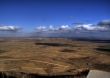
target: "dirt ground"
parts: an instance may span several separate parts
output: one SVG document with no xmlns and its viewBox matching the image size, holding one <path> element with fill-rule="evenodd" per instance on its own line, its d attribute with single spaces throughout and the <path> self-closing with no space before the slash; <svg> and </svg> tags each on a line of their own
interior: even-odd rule
<svg viewBox="0 0 110 78">
<path fill-rule="evenodd" d="M 86 41 L 78 41 L 69 39 L 57 38 L 45 38 L 33 39 L 30 38 L 26 39 L 0 39 L 0 71 L 10 71 L 21 72 L 38 74 L 43 75 L 53 75 L 70 74 L 74 74 L 87 70 L 95 69 L 102 70 L 110 72 L 110 52 L 106 52 L 100 51 L 95 48 L 99 48 L 97 47 L 102 46 L 110 44 L 110 43 L 102 43 Z"/>
</svg>

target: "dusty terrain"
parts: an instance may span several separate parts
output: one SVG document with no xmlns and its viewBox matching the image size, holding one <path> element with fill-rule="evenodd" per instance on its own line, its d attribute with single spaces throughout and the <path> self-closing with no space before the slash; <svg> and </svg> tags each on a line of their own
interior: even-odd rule
<svg viewBox="0 0 110 78">
<path fill-rule="evenodd" d="M 55 75 L 75 75 L 86 72 L 87 71 L 91 69 L 95 69 L 102 70 L 110 72 L 110 52 L 109 50 L 105 51 L 99 49 L 101 45 L 102 46 L 110 45 L 110 43 L 106 43 L 87 41 L 78 41 L 69 39 L 55 38 L 45 38 L 33 39 L 29 38 L 31 39 L 0 39 L 0 71 L 3 72 L 18 72 L 41 75 L 45 76 L 50 75 L 48 76 Z M 24 76 L 23 78 L 25 78 Z"/>
</svg>

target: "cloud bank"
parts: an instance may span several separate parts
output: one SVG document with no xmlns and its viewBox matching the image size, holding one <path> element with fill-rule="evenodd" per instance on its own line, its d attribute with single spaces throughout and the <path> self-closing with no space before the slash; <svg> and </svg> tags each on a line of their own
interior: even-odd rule
<svg viewBox="0 0 110 78">
<path fill-rule="evenodd" d="M 16 37 L 14 36 L 25 37 L 23 36 L 30 37 L 37 37 L 35 38 L 40 37 L 59 37 L 74 38 L 82 38 L 93 39 L 110 40 L 110 20 L 104 20 L 102 21 L 101 21 L 96 24 L 90 24 L 78 23 L 74 25 L 61 25 L 57 26 L 51 25 L 47 26 L 43 25 L 44 26 L 38 26 L 36 27 L 34 32 L 28 33 L 23 32 L 19 32 L 20 28 L 15 26 L 0 26 L 0 37 L 3 36 L 8 37 L 12 36 Z"/>
<path fill-rule="evenodd" d="M 71 26 L 73 25 L 62 25 L 55 27 L 57 26 L 51 26 L 53 25 L 49 26 L 41 26 L 36 28 L 36 33 L 34 33 L 35 36 L 40 37 L 40 36 L 43 37 L 70 37 L 77 38 L 75 37 L 80 38 L 84 38 L 99 39 L 109 39 L 110 41 L 110 34 L 109 36 L 110 32 L 110 21 L 108 20 L 105 20 L 101 21 L 99 23 L 95 24 L 78 24 Z"/>
<path fill-rule="evenodd" d="M 88 31 L 109 31 L 110 29 L 110 21 L 108 20 L 103 20 L 105 21 L 101 21 L 97 24 L 96 25 L 92 24 L 78 24 L 73 26 L 67 25 L 61 25 L 58 27 L 50 25 L 51 26 L 40 26 L 36 27 L 36 31 L 48 31 L 53 30 L 54 31 L 59 30 L 57 31 L 62 30 L 66 30 L 64 31 L 70 30 L 75 31 L 73 30 L 85 31 L 83 30 Z"/>
</svg>

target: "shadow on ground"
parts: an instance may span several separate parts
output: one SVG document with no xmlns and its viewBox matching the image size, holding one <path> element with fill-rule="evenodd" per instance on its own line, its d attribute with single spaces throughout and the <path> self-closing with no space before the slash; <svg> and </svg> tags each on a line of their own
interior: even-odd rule
<svg viewBox="0 0 110 78">
<path fill-rule="evenodd" d="M 73 45 L 61 43 L 34 43 L 37 45 L 43 45 L 56 47 L 65 47 L 69 46 L 70 47 L 75 47 Z"/>
<path fill-rule="evenodd" d="M 75 75 L 47 75 L 49 76 L 45 75 L 42 75 L 32 74 L 20 72 L 0 72 L 0 78 L 86 78 L 87 74 L 88 76 L 89 70 L 87 70 L 87 71 L 79 73 Z"/>
</svg>

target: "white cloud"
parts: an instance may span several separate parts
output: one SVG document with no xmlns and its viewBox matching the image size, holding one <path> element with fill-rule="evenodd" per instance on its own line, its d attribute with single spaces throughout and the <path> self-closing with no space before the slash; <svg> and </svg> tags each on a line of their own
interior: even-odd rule
<svg viewBox="0 0 110 78">
<path fill-rule="evenodd" d="M 40 26 L 36 27 L 36 31 L 42 31 L 40 32 L 47 31 L 56 31 L 59 30 L 57 31 L 64 30 L 70 30 L 72 28 L 68 26 L 70 25 L 62 25 L 58 27 L 51 25 L 48 26 Z"/>
<path fill-rule="evenodd" d="M 0 31 L 15 31 L 19 30 L 19 28 L 15 26 L 0 26 Z"/>
<path fill-rule="evenodd" d="M 68 30 L 72 28 L 68 25 L 61 25 L 59 29 L 64 30 Z"/>
<path fill-rule="evenodd" d="M 35 33 L 34 35 L 38 36 L 39 38 L 39 36 L 42 37 L 67 37 L 80 38 L 95 39 L 103 39 L 101 40 L 106 39 L 110 39 L 110 35 L 109 37 L 110 31 L 110 21 L 101 21 L 101 23 L 99 22 L 100 23 L 93 25 L 95 24 L 78 24 L 73 26 L 71 25 L 72 26 L 68 25 L 52 26 L 54 25 L 46 26 L 40 26 L 36 28 L 37 30 L 35 31 L 39 31 L 39 29 L 41 33 Z"/>
<path fill-rule="evenodd" d="M 105 20 L 103 21 L 102 21 L 95 25 L 93 24 L 80 24 L 72 26 L 68 25 L 62 25 L 58 26 L 60 27 L 51 25 L 49 26 L 40 26 L 36 28 L 36 31 L 40 31 L 40 32 L 44 31 L 48 31 L 49 33 L 49 31 L 56 32 L 60 32 L 61 30 L 61 32 L 65 31 L 69 31 L 73 32 L 77 30 L 80 31 L 110 31 L 110 26 L 107 25 L 110 25 L 110 20 Z M 102 27 L 102 25 L 103 25 L 103 26 Z"/>
<path fill-rule="evenodd" d="M 47 30 L 46 26 L 40 26 L 35 28 L 37 29 L 35 30 L 40 31 L 46 31 Z"/>
<path fill-rule="evenodd" d="M 73 28 L 79 30 L 83 30 L 94 31 L 104 31 L 109 29 L 106 27 L 102 27 L 97 25 L 89 24 L 83 24 L 81 25 L 77 25 Z"/>
<path fill-rule="evenodd" d="M 50 25 L 48 29 L 49 30 L 53 31 L 58 29 L 56 28 L 52 25 Z"/>
<path fill-rule="evenodd" d="M 54 25 L 46 26 L 42 26 L 36 27 L 36 31 L 41 31 L 39 32 L 48 31 L 53 31 L 57 32 L 58 30 L 58 32 L 63 30 L 64 31 L 69 31 L 67 30 L 75 31 L 73 30 L 83 31 L 81 30 L 88 31 L 106 31 L 110 30 L 108 27 L 104 26 L 95 25 L 91 24 L 79 24 L 81 25 L 76 25 L 72 27 L 71 27 L 68 25 L 62 25 L 58 27 L 52 26 Z"/>
</svg>

